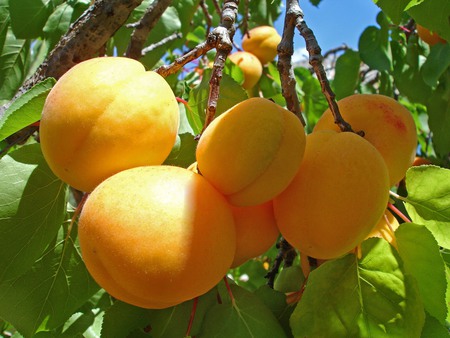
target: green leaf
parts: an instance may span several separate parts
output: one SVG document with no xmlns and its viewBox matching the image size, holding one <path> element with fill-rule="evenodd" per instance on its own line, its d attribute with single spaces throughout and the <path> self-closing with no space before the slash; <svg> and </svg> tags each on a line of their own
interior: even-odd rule
<svg viewBox="0 0 450 338">
<path fill-rule="evenodd" d="M 156 43 L 160 41 L 164 38 L 173 34 L 181 30 L 181 24 L 180 17 L 184 13 L 178 13 L 174 7 L 168 7 L 161 17 L 157 24 L 151 31 L 145 45 L 148 46 L 152 44 Z M 140 61 L 150 70 L 166 53 L 168 48 L 170 48 L 175 42 L 174 40 L 155 49 L 151 53 L 147 53 Z"/>
<path fill-rule="evenodd" d="M 0 55 L 0 100 L 10 100 L 14 95 L 22 83 L 27 72 L 26 69 L 27 58 L 29 47 L 29 41 L 17 39 L 13 34 L 11 29 L 8 30 L 2 52 Z"/>
<path fill-rule="evenodd" d="M 0 141 L 29 125 L 39 120 L 40 120 L 41 115 L 45 100 L 50 90 L 56 82 L 56 80 L 52 78 L 48 78 L 37 84 L 21 96 L 5 111 L 4 115 L 0 117 Z"/>
<path fill-rule="evenodd" d="M 42 155 L 38 143 L 33 145 L 25 146 L 3 157 L 0 161 L 0 170 L 2 174 L 0 184 L 0 282 L 16 277 L 30 268 L 33 264 L 42 254 L 44 250 L 56 235 L 64 219 L 66 207 L 66 185 L 54 176 L 48 167 Z"/>
<path fill-rule="evenodd" d="M 450 2 L 447 0 L 427 0 L 419 1 L 415 0 L 417 4 L 413 6 L 408 9 L 408 13 L 417 23 L 426 27 L 432 31 L 438 33 L 440 36 L 450 42 L 450 24 L 449 20 L 450 12 Z"/>
<path fill-rule="evenodd" d="M 43 29 L 44 34 L 45 38 L 51 41 L 49 48 L 50 50 L 57 43 L 62 35 L 67 32 L 70 26 L 72 20 L 72 16 L 74 12 L 74 8 L 67 3 L 61 3 L 55 10 L 48 18 Z"/>
<path fill-rule="evenodd" d="M 2 53 L 3 45 L 4 45 L 8 28 L 10 22 L 10 18 L 8 4 L 8 0 L 0 0 L 0 56 Z"/>
<path fill-rule="evenodd" d="M 183 337 L 186 333 L 194 306 L 194 300 L 189 300 L 191 301 L 184 302 L 174 307 L 160 310 L 150 310 L 149 315 L 151 319 L 152 337 L 157 338 L 162 338 Z M 197 336 L 201 329 L 201 326 L 205 315 L 213 305 L 217 303 L 217 289 L 214 288 L 207 293 L 199 297 L 196 306 L 194 320 L 190 332 L 190 336 Z"/>
<path fill-rule="evenodd" d="M 103 319 L 101 334 L 102 337 L 119 338 L 126 337 L 134 330 L 138 328 L 144 329 L 146 327 L 150 324 L 150 319 L 148 315 L 149 310 L 131 305 L 117 300 L 110 308 L 106 310 Z"/>
<path fill-rule="evenodd" d="M 317 78 L 311 74 L 311 72 L 306 68 L 299 67 L 294 69 L 294 73 L 298 82 L 304 93 L 304 96 L 302 97 L 303 109 L 305 113 L 307 120 L 307 133 L 311 132 L 320 117 L 327 108 L 328 110 L 328 104 L 324 95 L 321 90 L 320 84 Z"/>
<path fill-rule="evenodd" d="M 252 28 L 256 26 L 264 25 L 268 25 L 273 26 L 275 22 L 280 15 L 282 11 L 282 4 L 281 0 L 261 0 L 257 1 L 248 1 L 248 12 L 251 13 L 249 20 L 249 27 Z M 244 1 L 239 1 L 239 13 L 244 13 Z"/>
<path fill-rule="evenodd" d="M 76 232 L 74 227 L 68 234 L 68 227 L 63 227 L 60 231 L 57 238 L 51 242 L 41 258 L 25 273 L 19 277 L 0 283 L 0 317 L 11 323 L 24 337 L 32 337 L 36 331 L 51 331 L 62 325 L 94 294 L 98 291 L 99 287 L 90 276 L 86 269 L 79 252 L 79 248 L 76 244 Z"/>
<path fill-rule="evenodd" d="M 361 59 L 360 61 L 359 52 L 348 49 L 337 59 L 336 63 L 335 72 L 335 76 L 333 80 L 332 85 L 333 90 L 336 95 L 336 99 L 338 100 L 350 95 L 354 94 L 356 89 L 359 82 L 359 78 Z"/>
<path fill-rule="evenodd" d="M 422 332 L 421 337 L 424 338 L 449 338 L 450 334 L 448 328 L 443 325 L 436 319 L 428 314 L 427 314 L 424 326 Z"/>
<path fill-rule="evenodd" d="M 444 44 L 439 43 L 431 47 L 430 52 L 425 62 L 421 68 L 421 73 L 425 83 L 431 87 L 436 87 L 438 81 L 441 76 L 450 66 L 450 43 Z"/>
<path fill-rule="evenodd" d="M 292 292 L 300 291 L 303 282 L 304 282 L 305 278 L 302 271 L 301 267 L 298 265 L 294 265 L 286 268 L 283 268 L 277 276 L 274 283 L 274 289 L 285 293 Z"/>
<path fill-rule="evenodd" d="M 155 338 L 162 338 L 183 337 L 187 330 L 194 305 L 194 300 L 190 300 L 170 308 L 155 310 L 136 307 L 123 302 L 117 301 L 105 312 L 102 328 L 102 337 L 120 338 L 123 337 L 134 337 L 138 332 L 142 332 L 146 329 L 151 328 L 151 336 Z M 216 301 L 216 291 L 215 288 L 209 292 L 199 297 L 195 309 L 195 315 L 190 334 L 195 336 L 199 331 L 203 318 L 206 312 Z"/>
<path fill-rule="evenodd" d="M 360 37 L 358 44 L 360 55 L 361 60 L 365 63 L 371 68 L 381 71 L 392 71 L 392 65 L 390 48 L 384 42 L 384 38 L 382 35 L 382 30 L 374 26 L 368 26 L 363 32 Z"/>
<path fill-rule="evenodd" d="M 291 327 L 295 337 L 419 337 L 422 329 L 425 315 L 415 280 L 403 270 L 401 261 L 394 249 L 385 240 L 373 238 L 362 243 L 362 259 L 358 261 L 354 255 L 349 254 L 339 259 L 328 261 L 310 273 L 305 291 L 291 318 Z"/>
<path fill-rule="evenodd" d="M 295 308 L 295 305 L 291 304 L 287 304 L 286 295 L 282 292 L 277 291 L 271 288 L 267 285 L 263 285 L 254 292 L 257 297 L 262 300 L 265 305 L 270 309 L 280 323 L 286 334 L 289 338 L 292 335 L 290 326 L 289 321 L 291 315 Z"/>
<path fill-rule="evenodd" d="M 394 64 L 394 70 L 392 73 L 394 77 L 395 85 L 402 95 L 408 98 L 412 102 L 426 104 L 432 92 L 432 88 L 426 84 L 420 71 L 421 61 L 423 58 L 420 54 L 417 42 L 417 37 L 413 35 L 410 37 L 406 48 L 397 42 L 392 42 L 391 44 L 393 52 Z"/>
<path fill-rule="evenodd" d="M 264 304 L 259 298 L 252 293 L 236 285 L 230 285 L 231 290 L 235 300 L 234 304 L 227 302 L 215 305 L 206 313 L 200 334 L 196 335 L 198 337 L 225 337 L 242 338 L 246 337 L 271 338 L 275 337 L 279 338 L 286 337 L 283 329 L 273 314 Z"/>
<path fill-rule="evenodd" d="M 168 165 L 173 165 L 182 167 L 186 168 L 190 165 L 196 161 L 195 153 L 197 145 L 197 141 L 195 140 L 193 135 L 189 133 L 185 133 L 177 136 L 176 142 L 171 152 L 163 164 Z"/>
<path fill-rule="evenodd" d="M 374 3 L 379 7 L 380 7 L 385 14 L 390 17 L 390 18 L 395 24 L 399 24 L 401 20 L 404 11 L 411 1 L 412 0 L 398 0 L 394 1 L 390 0 L 373 0 Z"/>
<path fill-rule="evenodd" d="M 448 155 L 450 151 L 450 134 L 448 131 L 448 127 L 450 123 L 450 115 L 449 92 L 447 87 L 450 82 L 450 71 L 447 71 L 446 83 L 440 84 L 431 94 L 426 105 L 428 114 L 428 124 L 432 133 L 433 147 L 438 156 L 445 159 Z"/>
<path fill-rule="evenodd" d="M 408 196 L 405 200 L 406 204 L 406 208 L 414 223 L 423 224 L 430 230 L 440 245 L 446 248 L 450 248 L 450 170 L 434 166 L 417 166 L 409 169 L 406 174 L 406 184 Z"/>
<path fill-rule="evenodd" d="M 203 78 L 199 85 L 194 88 L 190 93 L 189 98 L 189 106 L 191 109 L 187 111 L 187 116 L 191 126 L 195 133 L 195 134 L 199 134 L 202 130 L 205 118 L 209 92 L 209 80 L 211 76 L 211 69 L 205 69 L 203 73 Z M 247 94 L 243 88 L 227 74 L 223 74 L 220 84 L 219 98 L 217 104 L 216 117 L 218 116 L 236 104 L 248 98 Z"/>
<path fill-rule="evenodd" d="M 412 223 L 403 223 L 395 232 L 396 239 L 399 253 L 404 263 L 405 269 L 407 272 L 414 276 L 418 283 L 418 287 L 421 294 L 425 309 L 429 314 L 438 319 L 441 324 L 444 324 L 447 316 L 447 307 L 445 299 L 447 286 L 445 271 L 445 265 L 435 238 L 425 226 Z"/>
<path fill-rule="evenodd" d="M 19 39 L 30 39 L 39 37 L 41 34 L 46 21 L 52 11 L 52 2 L 49 0 L 9 0 L 9 4 L 11 19 L 11 25 L 15 36 Z"/>
</svg>

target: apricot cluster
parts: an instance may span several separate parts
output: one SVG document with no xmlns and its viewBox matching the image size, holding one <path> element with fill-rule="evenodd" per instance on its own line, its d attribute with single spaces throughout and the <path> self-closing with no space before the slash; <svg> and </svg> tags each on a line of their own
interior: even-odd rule
<svg viewBox="0 0 450 338">
<path fill-rule="evenodd" d="M 45 158 L 56 175 L 77 189 L 89 192 L 78 221 L 78 236 L 83 260 L 89 272 L 101 287 L 117 299 L 144 308 L 158 309 L 170 307 L 202 295 L 215 286 L 229 270 L 267 251 L 281 235 L 300 252 L 318 259 L 329 259 L 345 255 L 368 236 L 382 236 L 393 242 L 389 229 L 396 228 L 391 214 L 386 213 L 390 186 L 402 178 L 414 159 L 415 127 L 409 112 L 394 100 L 378 95 L 354 95 L 338 102 L 342 114 L 355 130 L 364 130 L 366 137 L 336 129 L 329 112 L 325 112 L 312 133 L 307 136 L 299 118 L 267 98 L 255 97 L 242 101 L 214 119 L 203 131 L 196 148 L 196 162 L 187 168 L 164 165 L 164 161 L 174 144 L 178 126 L 178 106 L 170 86 L 158 74 L 146 71 L 138 61 L 110 57 L 88 60 L 74 67 L 59 80 L 46 99 L 41 122 L 41 144 Z"/>
<path fill-rule="evenodd" d="M 394 99 L 382 95 L 368 94 L 356 94 L 337 101 L 342 117 L 349 123 L 355 131 L 364 131 L 364 137 L 348 132 L 342 133 L 336 124 L 330 110 L 325 111 L 310 134 L 306 137 L 306 150 L 300 167 L 295 177 L 288 187 L 274 199 L 274 207 L 276 222 L 281 233 L 288 242 L 304 254 L 319 259 L 332 259 L 347 253 L 366 238 L 373 235 L 382 236 L 392 243 L 392 231 L 388 232 L 387 222 L 394 223 L 385 213 L 387 206 L 390 187 L 400 181 L 414 161 L 417 143 L 416 128 L 410 112 Z"/>
<path fill-rule="evenodd" d="M 272 199 L 290 183 L 300 165 L 305 146 L 305 131 L 299 120 L 291 113 L 269 100 L 258 98 L 243 101 L 220 116 L 206 129 L 198 144 L 197 155 L 198 165 L 188 169 L 162 164 L 174 142 L 178 124 L 178 108 L 174 95 L 165 80 L 155 73 L 145 71 L 138 61 L 109 57 L 89 60 L 78 64 L 59 80 L 47 98 L 41 120 L 41 145 L 45 158 L 57 176 L 79 190 L 90 192 L 81 212 L 78 224 L 78 236 L 83 259 L 88 270 L 98 284 L 115 298 L 140 307 L 157 309 L 169 307 L 204 294 L 221 280 L 229 269 L 267 251 L 279 236 L 274 214 Z"/>
<path fill-rule="evenodd" d="M 277 47 L 281 40 L 281 37 L 273 26 L 257 26 L 246 33 L 242 40 L 242 51 L 238 51 L 230 54 L 228 58 L 242 70 L 244 76 L 244 80 L 242 87 L 247 90 L 252 89 L 257 84 L 263 73 L 263 66 L 272 61 L 273 61 L 277 54 Z"/>
</svg>

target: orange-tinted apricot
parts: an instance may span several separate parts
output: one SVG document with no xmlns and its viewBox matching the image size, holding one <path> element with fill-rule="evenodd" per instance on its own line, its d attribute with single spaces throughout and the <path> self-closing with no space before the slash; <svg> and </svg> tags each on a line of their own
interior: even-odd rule
<svg viewBox="0 0 450 338">
<path fill-rule="evenodd" d="M 438 43 L 446 43 L 446 40 L 445 40 L 436 33 L 435 33 L 431 31 L 427 28 L 423 26 L 417 24 L 416 27 L 417 33 L 420 38 L 429 45 L 432 46 L 437 44 Z"/>
<path fill-rule="evenodd" d="M 121 57 L 103 57 L 92 59 L 79 63 L 62 76 L 50 92 L 44 106 L 40 126 L 40 140 L 44 156 L 53 172 L 62 180 L 79 190 L 88 192 L 106 178 L 122 170 L 142 165 L 154 165 L 163 163 L 174 145 L 178 129 L 179 117 L 178 105 L 171 89 L 165 79 L 155 72 L 147 71 L 141 63 L 132 59 Z"/>
<path fill-rule="evenodd" d="M 127 303 L 146 308 L 162 308 L 172 306 L 205 293 L 220 281 L 230 267 L 236 250 L 236 236 L 233 214 L 225 198 L 221 195 L 201 176 L 183 168 L 167 166 L 148 166 L 129 169 L 112 176 L 97 186 L 87 199 L 79 218 L 79 238 L 82 256 L 88 270 L 98 284 L 114 297 Z"/>
<path fill-rule="evenodd" d="M 307 136 L 304 158 L 294 179 L 288 187 L 274 199 L 274 210 L 277 223 L 282 236 L 303 254 L 319 259 L 330 259 L 338 257 L 350 251 L 368 235 L 380 218 L 387 206 L 389 193 L 389 177 L 385 163 L 376 148 L 363 138 L 353 133 L 340 133 L 333 131 L 317 131 Z"/>
<path fill-rule="evenodd" d="M 263 68 L 261 63 L 258 58 L 254 55 L 248 52 L 243 51 L 239 51 L 229 55 L 228 58 L 234 63 L 239 66 L 242 71 L 244 75 L 244 82 L 242 83 L 242 87 L 247 90 L 253 88 L 258 82 L 261 77 Z"/>
<path fill-rule="evenodd" d="M 244 35 L 242 42 L 242 49 L 255 55 L 262 62 L 260 63 L 264 65 L 274 60 L 277 54 L 277 49 L 278 45 L 281 41 L 281 37 L 273 26 L 258 26 L 248 31 L 249 35 Z"/>
<path fill-rule="evenodd" d="M 236 226 L 236 251 L 232 267 L 237 267 L 250 259 L 258 256 L 266 252 L 276 241 L 279 235 L 279 232 L 274 215 L 272 200 L 260 205 L 244 207 L 232 207 L 234 217 Z"/>
<path fill-rule="evenodd" d="M 416 153 L 417 141 L 417 135 L 415 123 L 411 114 L 406 108 L 397 101 L 387 96 L 375 94 L 355 94 L 342 99 L 337 102 L 341 113 L 344 119 L 349 123 L 355 131 L 364 131 L 365 135 L 364 138 L 374 145 L 384 158 L 389 172 L 391 186 L 397 184 L 404 176 L 407 170 L 413 162 Z M 339 127 L 334 123 L 334 119 L 330 110 L 327 109 L 314 127 L 314 132 L 320 130 L 334 130 L 339 131 Z"/>
<path fill-rule="evenodd" d="M 285 189 L 296 173 L 302 159 L 305 145 L 305 134 L 303 126 L 297 117 L 292 113 L 271 101 L 263 98 L 251 98 L 239 103 L 215 119 L 204 131 L 198 143 L 196 154 L 199 171 L 214 187 L 227 197 L 230 203 L 237 206 L 245 206 L 261 204 L 268 201 Z"/>
</svg>

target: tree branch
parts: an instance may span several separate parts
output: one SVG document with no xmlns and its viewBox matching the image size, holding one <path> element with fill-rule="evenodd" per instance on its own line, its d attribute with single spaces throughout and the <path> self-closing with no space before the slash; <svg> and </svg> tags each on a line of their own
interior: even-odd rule
<svg viewBox="0 0 450 338">
<path fill-rule="evenodd" d="M 320 83 L 322 91 L 328 103 L 330 109 L 334 117 L 334 121 L 342 131 L 346 131 L 353 132 L 350 124 L 345 121 L 340 113 L 339 108 L 336 102 L 334 93 L 331 88 L 322 64 L 323 57 L 321 54 L 321 49 L 314 35 L 313 31 L 309 28 L 304 20 L 303 13 L 298 3 L 298 0 L 291 0 L 292 5 L 291 10 L 295 12 L 296 18 L 296 26 L 305 41 L 307 50 L 309 54 L 309 62 L 313 69 Z"/>
<path fill-rule="evenodd" d="M 234 26 L 237 15 L 239 0 L 224 0 L 224 3 L 222 13 L 221 24 L 212 31 L 218 37 L 216 49 L 217 51 L 214 61 L 213 68 L 210 80 L 210 87 L 207 108 L 203 130 L 211 123 L 215 116 L 217 108 L 217 103 L 219 96 L 220 84 L 223 74 L 223 69 L 227 58 L 233 47 L 233 39 L 235 32 L 235 26 Z"/>
<path fill-rule="evenodd" d="M 200 44 L 186 54 L 175 60 L 172 64 L 159 67 L 155 71 L 164 77 L 175 73 L 180 70 L 183 66 L 205 54 L 215 47 L 217 51 L 214 62 L 210 82 L 210 87 L 205 122 L 203 129 L 204 130 L 214 118 L 216 113 L 220 82 L 226 59 L 233 47 L 232 40 L 235 33 L 235 29 L 234 24 L 236 19 L 239 0 L 225 0 L 222 15 L 221 24 L 208 34 L 206 41 Z"/>
<path fill-rule="evenodd" d="M 178 39 L 182 38 L 182 34 L 180 33 L 174 33 L 170 35 L 153 44 L 150 45 L 142 49 L 142 55 L 144 55 L 150 52 L 151 52 L 157 48 L 162 46 L 165 44 L 175 40 Z"/>
<path fill-rule="evenodd" d="M 134 30 L 131 36 L 131 40 L 126 51 L 125 56 L 138 60 L 143 56 L 142 51 L 146 40 L 150 32 L 154 27 L 164 12 L 171 3 L 171 0 L 155 0 L 147 9 L 145 13 L 140 20 L 140 21 L 134 24 L 130 25 Z"/>
<path fill-rule="evenodd" d="M 300 10 L 297 1 L 289 0 L 288 1 L 285 17 L 282 39 L 277 49 L 278 53 L 278 61 L 277 65 L 280 76 L 282 88 L 282 94 L 286 101 L 287 109 L 295 114 L 300 120 L 305 127 L 306 123 L 302 115 L 299 101 L 296 89 L 296 83 L 291 60 L 294 50 L 293 44 L 294 32 L 297 17 Z"/>
</svg>

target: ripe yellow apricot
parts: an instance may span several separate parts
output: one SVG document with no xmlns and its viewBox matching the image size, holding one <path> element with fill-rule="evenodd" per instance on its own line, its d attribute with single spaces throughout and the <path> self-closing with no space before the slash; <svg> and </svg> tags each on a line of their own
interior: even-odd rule
<svg viewBox="0 0 450 338">
<path fill-rule="evenodd" d="M 411 114 L 405 107 L 395 100 L 387 96 L 375 94 L 355 94 L 342 99 L 337 102 L 341 113 L 344 119 L 350 124 L 355 131 L 363 130 L 365 134 L 364 138 L 374 145 L 381 154 L 385 161 L 389 172 L 391 186 L 397 183 L 404 177 L 407 170 L 411 165 L 415 157 L 417 144 L 417 136 L 415 123 Z M 314 128 L 313 132 L 320 130 L 334 130 L 339 131 L 339 127 L 335 123 L 331 112 L 328 108 L 323 114 Z"/>
<path fill-rule="evenodd" d="M 98 284 L 114 297 L 130 304 L 145 308 L 162 308 L 172 306 L 205 293 L 220 281 L 230 267 L 235 253 L 236 243 L 235 225 L 232 212 L 225 198 L 216 191 L 202 176 L 183 168 L 163 165 L 139 167 L 125 170 L 110 177 L 97 186 L 87 199 L 79 218 L 79 239 L 82 256 L 88 270 Z"/>
<path fill-rule="evenodd" d="M 206 128 L 199 141 L 196 152 L 196 157 L 199 172 L 218 190 L 227 197 L 230 203 L 236 206 L 245 206 L 261 204 L 271 199 L 285 189 L 296 173 L 302 159 L 305 146 L 305 134 L 303 126 L 297 117 L 292 113 L 271 101 L 260 97 L 256 97 L 242 101 L 218 117 Z"/>
<path fill-rule="evenodd" d="M 387 208 L 384 213 L 378 222 L 367 237 L 368 238 L 374 237 L 383 238 L 395 247 L 396 247 L 396 241 L 394 232 L 399 226 L 399 222 Z"/>
<path fill-rule="evenodd" d="M 306 148 L 302 163 L 292 183 L 279 195 L 274 200 L 274 210 L 277 223 L 282 236 L 303 254 L 319 259 L 332 259 L 347 253 L 366 238 L 380 218 L 387 206 L 389 193 L 389 177 L 385 163 L 376 148 L 363 138 L 353 133 L 340 133 L 333 131 L 318 131 L 307 135 Z"/>
<path fill-rule="evenodd" d="M 416 28 L 418 36 L 425 42 L 429 45 L 432 46 L 437 44 L 438 43 L 445 43 L 447 42 L 436 33 L 431 32 L 429 29 L 423 26 L 416 24 Z"/>
<path fill-rule="evenodd" d="M 417 156 L 416 156 L 412 164 L 412 166 L 414 166 L 429 165 L 433 163 L 428 159 L 423 157 Z"/>
<path fill-rule="evenodd" d="M 244 207 L 231 207 L 233 213 L 236 226 L 236 251 L 232 267 L 237 267 L 250 259 L 258 256 L 266 252 L 276 241 L 279 235 L 279 231 L 276 222 L 273 210 L 273 203 L 270 201 L 259 205 Z"/>
<path fill-rule="evenodd" d="M 249 37 L 246 33 L 242 40 L 242 49 L 255 55 L 261 62 L 264 65 L 274 60 L 274 59 L 277 54 L 277 49 L 278 45 L 281 41 L 281 37 L 273 26 L 259 26 L 249 30 Z"/>
<path fill-rule="evenodd" d="M 144 66 L 138 61 L 122 57 L 103 57 L 92 59 L 79 63 L 62 76 L 49 93 L 43 109 L 40 127 L 40 140 L 44 156 L 53 172 L 64 181 L 77 189 L 89 192 L 102 181 L 113 174 L 125 169 L 142 165 L 160 165 L 167 157 L 175 143 L 179 120 L 178 104 L 172 91 L 165 79 L 155 72 L 145 70 Z"/>
<path fill-rule="evenodd" d="M 244 81 L 242 85 L 244 89 L 248 90 L 254 87 L 261 77 L 263 68 L 261 63 L 258 58 L 254 55 L 248 52 L 243 51 L 239 51 L 229 55 L 228 58 L 234 63 L 239 66 L 242 71 L 244 75 Z"/>
</svg>

